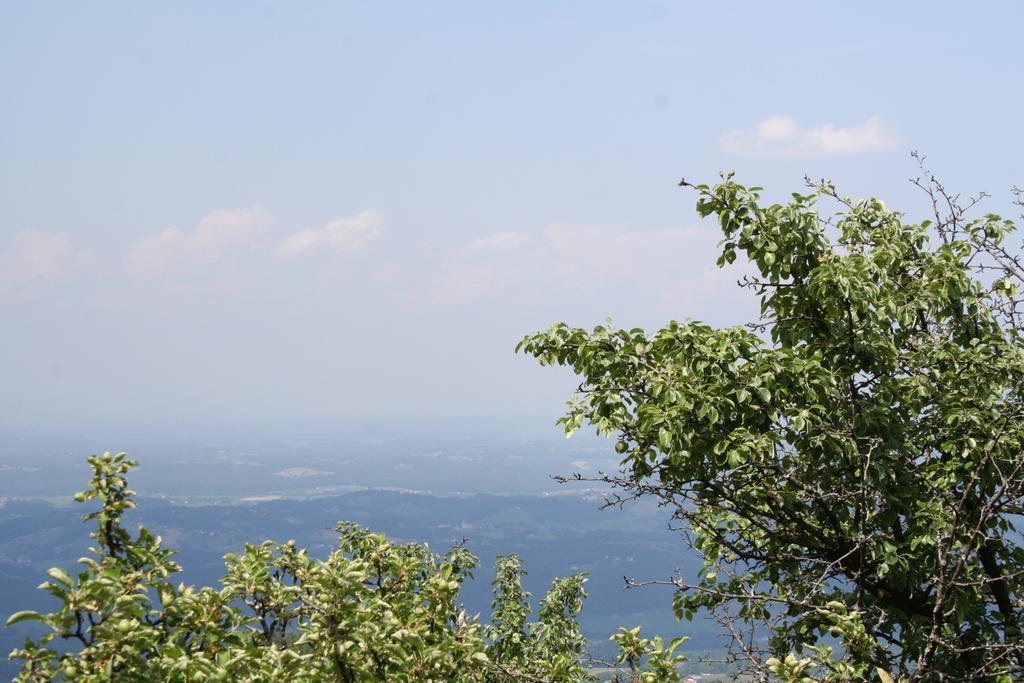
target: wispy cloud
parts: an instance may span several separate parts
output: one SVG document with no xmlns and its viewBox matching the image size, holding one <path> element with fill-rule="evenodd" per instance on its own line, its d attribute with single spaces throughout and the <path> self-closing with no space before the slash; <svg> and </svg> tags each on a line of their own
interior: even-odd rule
<svg viewBox="0 0 1024 683">
<path fill-rule="evenodd" d="M 0 253 L 0 285 L 4 284 L 18 286 L 26 285 L 35 281 L 61 274 L 71 261 L 73 252 L 71 239 L 66 233 L 47 234 L 35 229 L 28 229 L 17 234 L 6 249 Z"/>
<path fill-rule="evenodd" d="M 65 233 L 49 235 L 34 229 L 21 231 L 14 239 L 4 255 L 4 269 L 13 280 L 20 284 L 59 273 L 70 257 L 72 252 L 71 238 Z"/>
<path fill-rule="evenodd" d="M 367 209 L 352 217 L 339 219 L 332 221 L 320 229 L 308 229 L 297 232 L 288 237 L 279 247 L 280 252 L 287 255 L 298 254 L 318 249 L 325 249 L 341 253 L 355 251 L 378 239 L 384 233 L 385 225 L 382 212 L 371 209 Z"/>
<path fill-rule="evenodd" d="M 684 291 L 699 295 L 722 284 L 706 271 L 714 271 L 716 233 L 698 227 L 634 228 L 622 225 L 557 222 L 535 232 L 507 232 L 488 235 L 442 257 L 426 261 L 427 267 L 412 277 L 408 290 L 414 300 L 426 305 L 459 305 L 474 301 L 520 299 L 528 302 L 571 296 L 593 296 L 596 300 L 610 294 L 660 300 L 670 292 L 675 301 L 685 300 Z M 728 274 L 727 283 L 730 287 L 735 274 Z"/>
<path fill-rule="evenodd" d="M 185 232 L 173 225 L 156 234 L 145 237 L 131 248 L 126 258 L 128 270 L 136 275 L 155 276 L 177 268 L 209 265 L 234 252 L 254 246 L 263 240 L 273 219 L 270 212 L 260 207 L 218 210 L 204 217 L 193 232 Z"/>
<path fill-rule="evenodd" d="M 174 226 L 141 238 L 122 256 L 126 269 L 95 269 L 99 276 L 84 283 L 68 274 L 81 273 L 82 258 L 68 236 L 26 231 L 0 251 L 0 293 L 17 291 L 14 283 L 46 278 L 71 283 L 105 310 L 156 308 L 176 315 L 223 306 L 317 306 L 359 300 L 379 309 L 395 306 L 404 311 L 480 305 L 498 309 L 525 311 L 556 304 L 593 306 L 596 311 L 619 305 L 658 306 L 665 300 L 699 307 L 710 292 L 731 284 L 734 272 L 722 279 L 712 270 L 717 233 L 698 227 L 637 227 L 615 224 L 558 222 L 528 230 L 494 232 L 458 242 L 422 238 L 423 232 L 405 225 L 404 238 L 337 268 L 334 260 L 301 257 L 364 250 L 386 233 L 382 212 L 369 209 L 315 229 L 272 234 L 270 211 L 258 207 L 213 211 L 187 231 Z"/>
<path fill-rule="evenodd" d="M 464 248 L 464 251 L 469 254 L 482 252 L 503 251 L 513 250 L 523 246 L 530 242 L 530 235 L 523 232 L 506 231 L 492 234 L 481 238 L 471 243 Z"/>
<path fill-rule="evenodd" d="M 721 136 L 721 147 L 727 153 L 742 156 L 787 157 L 866 154 L 885 151 L 894 147 L 899 141 L 899 136 L 884 124 L 878 116 L 871 116 L 863 123 L 846 126 L 837 126 L 831 123 L 826 123 L 813 128 L 802 128 L 794 119 L 783 116 L 772 116 L 760 122 L 752 129 L 739 129 L 727 131 Z"/>
</svg>

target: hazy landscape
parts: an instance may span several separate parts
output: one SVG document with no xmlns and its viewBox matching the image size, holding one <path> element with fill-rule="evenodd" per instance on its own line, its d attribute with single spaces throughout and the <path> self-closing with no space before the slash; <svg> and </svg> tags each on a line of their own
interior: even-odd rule
<svg viewBox="0 0 1024 683">
<path fill-rule="evenodd" d="M 462 595 L 469 612 L 488 614 L 495 555 L 518 553 L 529 572 L 524 586 L 536 596 L 542 595 L 554 577 L 587 571 L 589 597 L 580 622 L 596 656 L 612 652 L 607 639 L 621 624 L 641 625 L 650 632 L 693 637 L 686 649 L 702 652 L 718 649 L 724 641 L 709 621 L 677 622 L 671 611 L 671 591 L 657 586 L 624 591 L 624 578 L 669 578 L 677 568 L 695 572 L 696 566 L 677 535 L 668 530 L 668 515 L 649 502 L 598 512 L 605 491 L 580 484 L 555 483 L 549 475 L 614 469 L 619 462 L 609 440 L 582 433 L 567 441 L 555 426 L 492 424 L 369 424 L 362 422 L 336 428 L 310 428 L 304 435 L 227 433 L 196 436 L 97 434 L 95 451 L 107 450 L 109 441 L 123 442 L 141 462 L 131 481 L 141 500 L 129 522 L 146 525 L 180 552 L 181 582 L 213 585 L 224 574 L 223 554 L 240 551 L 245 542 L 293 540 L 321 557 L 337 544 L 334 524 L 349 520 L 385 533 L 397 542 L 418 541 L 440 551 L 463 541 L 481 563 Z M 90 545 L 89 526 L 78 521 L 87 507 L 71 502 L 72 492 L 84 488 L 88 474 L 78 436 L 7 433 L 0 454 L 0 614 L 51 607 L 51 598 L 35 589 L 51 566 L 71 567 Z M 10 651 L 32 628 L 16 627 L 0 631 L 0 650 Z M 3 661 L 2 673 L 12 676 L 17 668 Z"/>
<path fill-rule="evenodd" d="M 735 680 L 786 683 L 1024 682 L 1024 194 L 1019 3 L 695 3 L 559 0 L 400 2 L 153 2 L 0 2 L 0 678 L 21 682 L 682 683 Z"/>
</svg>

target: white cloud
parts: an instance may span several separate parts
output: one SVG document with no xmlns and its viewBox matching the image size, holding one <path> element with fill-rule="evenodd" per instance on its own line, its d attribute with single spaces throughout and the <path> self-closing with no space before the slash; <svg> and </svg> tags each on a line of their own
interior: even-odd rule
<svg viewBox="0 0 1024 683">
<path fill-rule="evenodd" d="M 426 284 L 414 283 L 409 293 L 412 299 L 419 299 L 425 294 L 431 304 L 440 305 L 458 304 L 476 300 L 494 291 L 508 289 L 515 284 L 508 279 L 509 269 L 506 263 L 477 263 L 459 260 L 444 262 L 443 266 L 428 275 L 429 280 Z"/>
<path fill-rule="evenodd" d="M 584 289 L 596 283 L 613 280 L 623 282 L 648 280 L 653 272 L 671 272 L 680 259 L 692 255 L 697 243 L 707 247 L 709 233 L 693 228 L 667 228 L 629 229 L 622 225 L 561 222 L 549 225 L 544 232 L 546 254 L 551 272 L 559 277 L 564 285 L 576 289 Z"/>
<path fill-rule="evenodd" d="M 506 231 L 488 235 L 477 240 L 465 247 L 464 252 L 469 253 L 500 251 L 508 251 L 516 249 L 523 246 L 529 242 L 531 238 L 528 234 L 522 232 Z"/>
<path fill-rule="evenodd" d="M 592 298 L 596 301 L 608 296 L 660 301 L 671 292 L 672 299 L 690 301 L 724 285 L 732 288 L 735 273 L 722 282 L 707 280 L 706 268 L 714 269 L 719 233 L 699 226 L 637 229 L 615 224 L 592 224 L 558 222 L 534 233 L 499 233 L 482 238 L 462 249 L 424 262 L 429 265 L 408 281 L 410 296 L 415 300 L 434 305 L 457 305 L 496 297 L 503 302 L 516 301 L 533 307 L 536 301 L 576 297 Z M 693 294 L 680 298 L 684 288 Z M 478 258 L 486 250 L 488 258 Z"/>
<path fill-rule="evenodd" d="M 368 208 L 353 217 L 334 220 L 322 228 L 302 230 L 289 236 L 279 247 L 280 253 L 290 255 L 322 248 L 341 253 L 354 251 L 364 247 L 379 238 L 383 233 L 385 227 L 382 212 Z"/>
<path fill-rule="evenodd" d="M 232 253 L 246 249 L 261 242 L 265 237 L 272 220 L 270 212 L 260 207 L 217 210 L 204 217 L 192 233 L 184 232 L 175 226 L 171 226 L 156 234 L 145 237 L 133 246 L 127 256 L 127 267 L 132 273 L 140 275 L 157 275 L 176 268 L 209 265 Z"/>
<path fill-rule="evenodd" d="M 70 237 L 64 233 L 49 235 L 35 229 L 27 229 L 15 236 L 10 245 L 0 256 L 0 279 L 11 285 L 25 285 L 37 280 L 61 274 L 70 263 L 72 256 L 72 245 Z"/>
<path fill-rule="evenodd" d="M 790 157 L 806 156 L 866 154 L 890 149 L 900 141 L 898 135 L 887 127 L 878 116 L 871 116 L 864 123 L 841 127 L 828 123 L 809 129 L 802 129 L 795 120 L 782 116 L 773 116 L 760 122 L 752 129 L 741 129 L 726 131 L 721 138 L 721 147 L 727 153 L 742 156 Z"/>
</svg>

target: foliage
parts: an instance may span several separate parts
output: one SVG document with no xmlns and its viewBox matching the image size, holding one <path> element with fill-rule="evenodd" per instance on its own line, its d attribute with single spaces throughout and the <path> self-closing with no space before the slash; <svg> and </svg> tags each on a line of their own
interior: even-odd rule
<svg viewBox="0 0 1024 683">
<path fill-rule="evenodd" d="M 824 182 L 782 204 L 763 205 L 759 188 L 745 188 L 728 175 L 717 186 L 696 185 L 698 214 L 716 217 L 723 233 L 719 267 L 741 259 L 751 275 L 741 281 L 761 298 L 762 319 L 747 326 L 717 329 L 698 322 L 672 322 L 654 333 L 601 326 L 589 331 L 560 324 L 524 339 L 518 347 L 545 364 L 569 365 L 583 380 L 562 421 L 569 435 L 587 422 L 606 435 L 617 434 L 623 470 L 595 478 L 617 488 L 612 503 L 650 496 L 671 507 L 684 536 L 706 561 L 699 576 L 671 578 L 679 618 L 707 609 L 734 635 L 733 655 L 757 675 L 788 680 L 1011 680 L 1024 673 L 1024 647 L 1020 629 L 1024 553 L 1015 524 L 1024 507 L 1024 346 L 1018 309 L 1024 273 L 1020 256 L 1007 243 L 1015 225 L 995 215 L 967 217 L 976 200 L 963 205 L 925 170 L 918 183 L 933 201 L 935 219 L 912 224 L 877 200 L 850 201 Z M 825 199 L 838 208 L 822 214 L 817 207 Z"/>
<path fill-rule="evenodd" d="M 93 473 L 89 489 L 75 496 L 79 502 L 98 501 L 101 507 L 84 518 L 95 523 L 95 546 L 75 575 L 54 567 L 42 586 L 60 605 L 53 613 L 17 612 L 6 623 L 38 621 L 48 630 L 10 655 L 23 663 L 18 681 L 339 681 L 572 682 L 592 680 L 586 661 L 585 642 L 574 619 L 583 607 L 585 575 L 579 574 L 556 580 L 542 601 L 536 621 L 528 622 L 531 611 L 520 581 L 524 571 L 515 555 L 499 558 L 492 621 L 487 627 L 465 613 L 458 601 L 461 584 L 470 578 L 478 560 L 459 545 L 440 557 L 421 544 L 394 544 L 384 536 L 346 522 L 338 523 L 339 547 L 323 560 L 315 559 L 293 542 L 248 544 L 241 554 L 226 556 L 226 571 L 220 586 L 197 589 L 170 581 L 179 568 L 159 538 L 142 527 L 133 537 L 124 525 L 123 514 L 136 505 L 124 475 L 137 464 L 122 454 L 89 457 Z M 655 678 L 636 678 L 647 674 L 647 665 L 631 667 L 632 680 L 668 683 L 679 680 L 678 671 L 666 669 L 659 649 L 645 646 Z"/>
<path fill-rule="evenodd" d="M 653 639 L 647 639 L 640 636 L 640 626 L 632 629 L 620 628 L 619 632 L 612 636 L 620 651 L 618 663 L 627 665 L 630 679 L 643 683 L 664 683 L 677 680 L 675 677 L 680 665 L 686 660 L 685 656 L 675 654 L 675 650 L 687 640 L 685 637 L 679 637 L 666 644 L 661 636 L 657 636 Z"/>
</svg>

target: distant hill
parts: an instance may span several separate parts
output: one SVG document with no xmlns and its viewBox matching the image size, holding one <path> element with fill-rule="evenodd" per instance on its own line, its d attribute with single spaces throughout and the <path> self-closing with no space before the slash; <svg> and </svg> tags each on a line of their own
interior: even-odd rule
<svg viewBox="0 0 1024 683">
<path fill-rule="evenodd" d="M 209 585 L 223 575 L 223 554 L 240 550 L 246 541 L 293 539 L 324 557 L 335 544 L 334 523 L 348 519 L 388 534 L 392 539 L 425 542 L 438 551 L 462 540 L 482 559 L 474 581 L 467 583 L 462 596 L 470 613 L 488 614 L 495 555 L 513 552 L 520 555 L 529 571 L 525 586 L 536 596 L 544 593 L 552 578 L 581 570 L 590 573 L 588 602 L 580 622 L 596 653 L 608 649 L 607 637 L 621 625 L 644 625 L 645 632 L 692 636 L 692 649 L 716 649 L 722 642 L 710 622 L 678 623 L 671 614 L 671 591 L 652 588 L 624 591 L 623 575 L 642 578 L 668 577 L 677 566 L 691 572 L 696 568 L 684 545 L 666 529 L 666 520 L 656 507 L 644 506 L 598 512 L 596 503 L 576 495 L 500 495 L 440 496 L 381 490 L 362 490 L 342 495 L 305 499 L 281 499 L 264 502 L 209 505 L 174 504 L 162 498 L 142 499 L 134 519 L 162 535 L 168 545 L 180 549 L 181 581 Z M 87 525 L 79 523 L 80 511 L 40 501 L 8 500 L 0 509 L 0 614 L 48 607 L 48 597 L 35 589 L 48 566 L 71 566 L 89 544 Z M 5 653 L 21 642 L 17 628 L 0 630 L 0 649 Z M 5 675 L 14 670 L 0 668 Z"/>
</svg>

